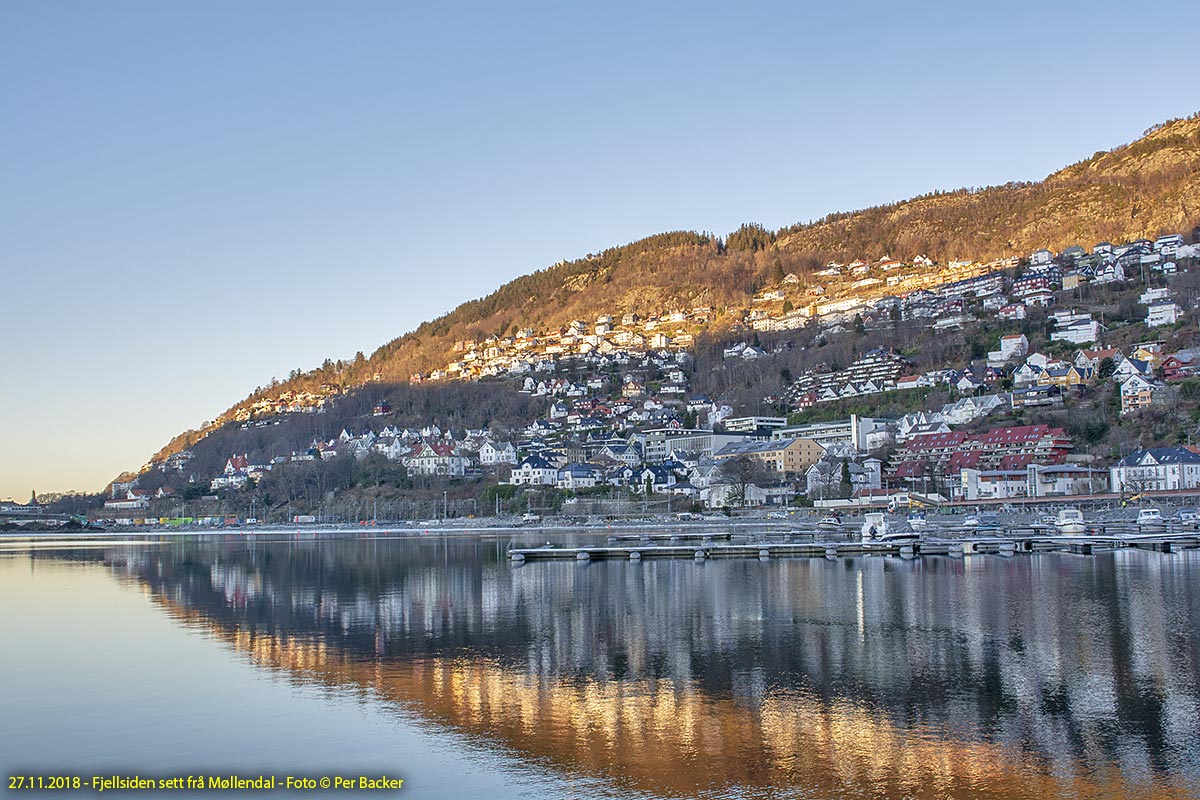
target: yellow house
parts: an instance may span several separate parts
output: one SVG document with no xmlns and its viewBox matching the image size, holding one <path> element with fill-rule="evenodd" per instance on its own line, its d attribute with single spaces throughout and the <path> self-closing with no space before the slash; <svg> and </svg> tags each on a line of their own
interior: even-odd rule
<svg viewBox="0 0 1200 800">
<path fill-rule="evenodd" d="M 823 456 L 825 451 L 823 447 L 814 440 L 800 437 L 790 439 L 738 442 L 728 444 L 713 456 L 716 460 L 723 460 L 743 456 L 749 457 L 763 464 L 767 469 L 783 475 L 799 475 Z"/>
<path fill-rule="evenodd" d="M 1090 370 L 1082 370 L 1072 365 L 1068 367 L 1042 371 L 1037 380 L 1037 385 L 1044 386 L 1050 385 L 1065 389 L 1086 385 L 1090 376 Z"/>
</svg>

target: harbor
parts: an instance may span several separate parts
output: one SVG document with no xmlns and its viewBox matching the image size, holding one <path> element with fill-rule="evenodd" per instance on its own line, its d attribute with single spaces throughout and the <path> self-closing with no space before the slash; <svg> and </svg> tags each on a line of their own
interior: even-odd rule
<svg viewBox="0 0 1200 800">
<path fill-rule="evenodd" d="M 1069 516 L 1057 525 L 1046 522 L 980 525 L 978 519 L 970 518 L 971 523 L 930 524 L 924 519 L 887 523 L 881 514 L 867 514 L 859 537 L 853 534 L 853 524 L 831 523 L 829 519 L 784 530 L 675 532 L 610 535 L 602 545 L 559 546 L 549 541 L 538 547 L 509 548 L 507 555 L 512 563 L 552 560 L 621 560 L 638 561 L 645 558 L 706 560 L 712 558 L 798 558 L 876 555 L 912 558 L 922 556 L 1011 555 L 1022 553 L 1059 551 L 1084 555 L 1126 548 L 1166 552 L 1200 548 L 1200 528 L 1193 522 L 1157 519 L 1148 524 L 1119 518 L 1085 525 L 1078 516 Z"/>
</svg>

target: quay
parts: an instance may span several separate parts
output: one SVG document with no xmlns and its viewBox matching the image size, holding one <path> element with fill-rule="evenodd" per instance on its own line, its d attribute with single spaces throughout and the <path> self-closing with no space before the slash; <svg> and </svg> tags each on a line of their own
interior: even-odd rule
<svg viewBox="0 0 1200 800">
<path fill-rule="evenodd" d="M 1085 555 L 1123 548 L 1135 548 L 1164 552 L 1200 548 L 1200 531 L 1173 533 L 1116 533 L 1104 535 L 1060 535 L 1009 533 L 998 535 L 947 538 L 929 537 L 916 541 L 882 542 L 864 542 L 856 540 L 804 541 L 765 541 L 730 543 L 678 543 L 669 541 L 664 545 L 657 539 L 595 546 L 516 548 L 508 550 L 509 561 L 516 563 L 549 560 L 618 560 L 639 561 L 643 559 L 780 558 L 885 555 L 913 558 L 926 555 L 959 556 L 977 554 L 1011 555 L 1021 553 L 1058 551 Z"/>
</svg>

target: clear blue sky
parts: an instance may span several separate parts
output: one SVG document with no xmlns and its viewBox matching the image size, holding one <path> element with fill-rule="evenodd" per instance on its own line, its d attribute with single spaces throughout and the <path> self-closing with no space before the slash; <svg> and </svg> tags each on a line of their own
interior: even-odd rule
<svg viewBox="0 0 1200 800">
<path fill-rule="evenodd" d="M 211 418 L 270 378 L 376 346 L 524 272 L 660 231 L 682 228 L 728 232 L 747 220 L 774 227 L 935 189 L 1040 178 L 1055 168 L 1132 139 L 1156 121 L 1197 111 L 1192 2 L 1147 4 L 1010 2 L 983 9 L 971 3 L 706 4 L 572 3 L 218 2 L 0 0 L 0 359 L 0 497 L 37 490 L 98 489 L 121 470 L 137 467 L 174 434 Z"/>
</svg>

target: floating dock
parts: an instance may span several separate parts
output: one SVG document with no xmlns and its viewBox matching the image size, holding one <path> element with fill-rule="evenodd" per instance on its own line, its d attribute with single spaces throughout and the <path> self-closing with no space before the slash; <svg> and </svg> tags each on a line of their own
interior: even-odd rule
<svg viewBox="0 0 1200 800">
<path fill-rule="evenodd" d="M 622 541 L 618 544 L 590 546 L 525 548 L 508 550 L 508 558 L 513 562 L 549 560 L 618 560 L 639 561 L 643 559 L 782 558 L 881 555 L 912 557 L 927 555 L 953 556 L 979 554 L 1012 555 L 1018 553 L 1045 552 L 1053 551 L 1089 554 L 1123 548 L 1135 548 L 1169 552 L 1180 549 L 1200 548 L 1200 532 L 1160 533 L 1064 536 L 1060 535 L 1012 535 L 945 538 L 931 536 L 918 541 L 866 542 L 853 540 L 831 541 L 763 541 L 739 543 L 717 542 L 678 542 L 662 537 L 609 537 Z"/>
<path fill-rule="evenodd" d="M 627 534 L 611 535 L 606 538 L 610 542 L 666 542 L 689 541 L 727 541 L 737 536 L 741 538 L 750 537 L 748 533 L 735 534 L 730 532 L 671 532 L 673 533 L 639 534 Z"/>
</svg>

